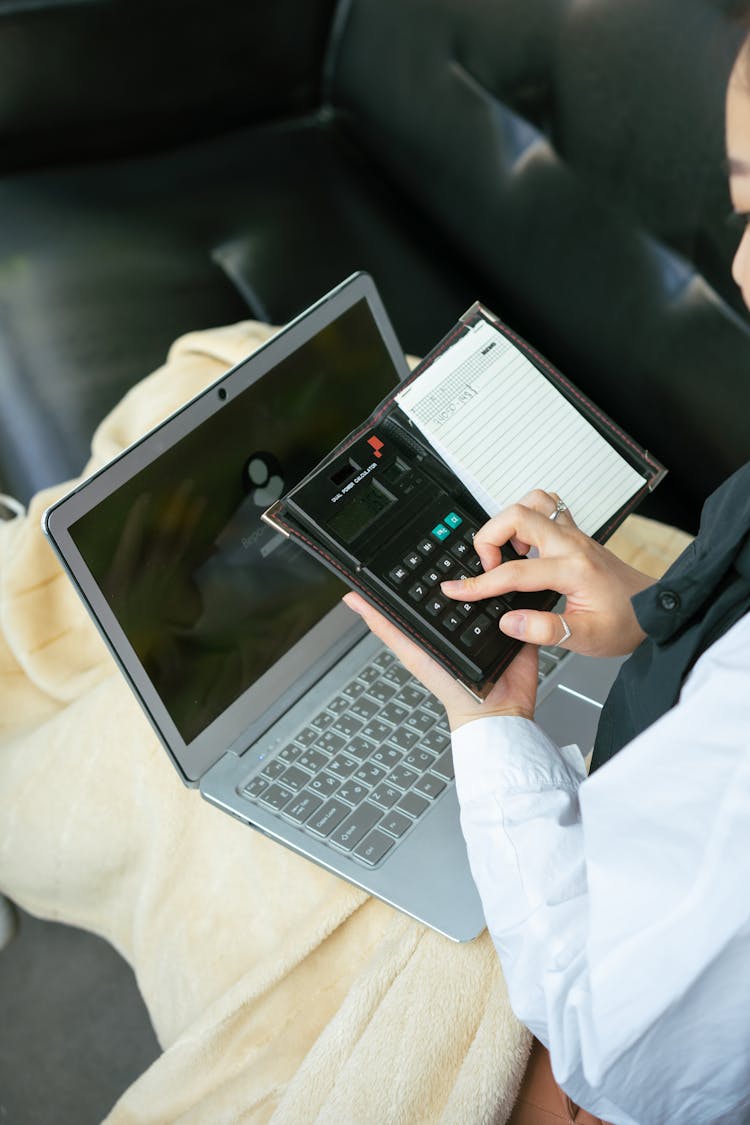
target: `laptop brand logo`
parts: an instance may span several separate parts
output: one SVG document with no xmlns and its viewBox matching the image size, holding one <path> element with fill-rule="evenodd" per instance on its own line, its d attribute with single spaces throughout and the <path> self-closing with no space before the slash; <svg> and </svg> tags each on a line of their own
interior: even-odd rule
<svg viewBox="0 0 750 1125">
<path fill-rule="evenodd" d="M 275 455 L 266 451 L 256 451 L 246 461 L 244 469 L 244 485 L 255 506 L 264 509 L 279 499 L 283 494 L 285 488 L 281 465 Z"/>
</svg>

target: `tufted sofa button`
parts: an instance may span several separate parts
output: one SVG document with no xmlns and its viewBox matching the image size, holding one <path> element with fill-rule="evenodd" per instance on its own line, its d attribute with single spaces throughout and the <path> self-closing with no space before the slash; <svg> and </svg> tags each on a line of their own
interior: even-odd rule
<svg viewBox="0 0 750 1125">
<path fill-rule="evenodd" d="M 661 608 L 668 612 L 672 612 L 678 609 L 680 605 L 680 598 L 676 592 L 669 590 L 662 590 L 658 596 L 658 603 Z"/>
</svg>

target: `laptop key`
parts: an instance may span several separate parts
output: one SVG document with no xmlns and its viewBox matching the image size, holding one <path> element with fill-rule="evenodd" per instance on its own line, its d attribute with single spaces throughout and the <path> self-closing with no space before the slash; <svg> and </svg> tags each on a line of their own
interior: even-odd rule
<svg viewBox="0 0 750 1125">
<path fill-rule="evenodd" d="M 371 663 L 380 669 L 384 669 L 396 662 L 396 657 L 389 650 L 385 649 L 374 657 Z"/>
<path fill-rule="evenodd" d="M 383 704 L 387 703 L 397 691 L 395 686 L 381 679 L 368 688 L 368 696 Z"/>
<path fill-rule="evenodd" d="M 361 801 L 368 795 L 369 791 L 367 787 L 360 783 L 351 780 L 345 782 L 336 793 L 337 799 L 345 801 L 352 805 L 358 804 Z"/>
<path fill-rule="evenodd" d="M 310 721 L 310 725 L 320 732 L 324 731 L 330 725 L 334 718 L 332 714 L 327 711 L 322 711 Z"/>
<path fill-rule="evenodd" d="M 355 773 L 355 779 L 371 787 L 383 780 L 386 774 L 386 770 L 369 762 L 365 762 Z"/>
<path fill-rule="evenodd" d="M 286 770 L 286 763 L 273 759 L 266 763 L 262 772 L 265 776 L 272 780 L 277 778 Z"/>
<path fill-rule="evenodd" d="M 279 780 L 282 785 L 288 787 L 294 794 L 303 789 L 310 779 L 310 777 L 308 773 L 296 766 L 292 765 L 286 771 Z"/>
<path fill-rule="evenodd" d="M 311 749 L 304 752 L 297 760 L 297 766 L 314 773 L 321 769 L 325 765 L 328 760 L 328 756 L 315 749 Z"/>
<path fill-rule="evenodd" d="M 325 795 L 330 795 L 336 791 L 340 784 L 340 779 L 331 774 L 323 772 L 318 775 L 309 781 L 308 788 L 318 793 Z"/>
<path fill-rule="evenodd" d="M 316 729 L 310 726 L 309 725 L 295 735 L 295 742 L 304 748 L 313 744 L 320 733 Z"/>
<path fill-rule="evenodd" d="M 446 780 L 452 780 L 455 776 L 454 767 L 451 749 L 447 749 L 441 754 L 432 767 L 432 772 Z"/>
<path fill-rule="evenodd" d="M 330 841 L 350 852 L 378 822 L 382 815 L 382 810 L 371 804 L 365 802 L 349 813 L 351 814 L 330 834 Z"/>
<path fill-rule="evenodd" d="M 370 721 L 363 729 L 361 733 L 368 738 L 378 743 L 382 742 L 392 733 L 393 729 L 390 725 L 379 720 L 375 719 Z"/>
<path fill-rule="evenodd" d="M 384 721 L 391 723 L 395 726 L 399 724 L 408 714 L 408 709 L 392 701 L 386 704 L 382 709 L 380 713 L 380 718 Z"/>
<path fill-rule="evenodd" d="M 379 826 L 379 828 L 397 838 L 400 838 L 412 824 L 413 820 L 402 813 L 395 810 L 391 810 L 385 815 Z"/>
<path fill-rule="evenodd" d="M 405 721 L 404 725 L 411 729 L 416 730 L 422 734 L 426 733 L 428 729 L 435 724 L 435 716 L 427 710 L 423 708 L 419 708 L 410 715 Z"/>
<path fill-rule="evenodd" d="M 341 694 L 345 696 L 351 701 L 356 700 L 366 690 L 366 686 L 361 680 L 353 680 L 343 688 Z"/>
<path fill-rule="evenodd" d="M 270 784 L 269 780 L 261 775 L 257 775 L 243 788 L 242 793 L 251 798 L 257 798 Z"/>
<path fill-rule="evenodd" d="M 422 702 L 427 694 L 426 689 L 414 684 L 405 684 L 394 698 L 395 702 L 402 704 L 411 710 Z"/>
<path fill-rule="evenodd" d="M 321 734 L 316 744 L 316 748 L 327 753 L 336 754 L 345 746 L 346 742 L 345 738 L 330 729 Z"/>
<path fill-rule="evenodd" d="M 415 819 L 421 815 L 429 806 L 429 801 L 423 797 L 412 791 L 405 794 L 395 809 Z"/>
<path fill-rule="evenodd" d="M 334 733 L 341 736 L 347 741 L 359 733 L 363 725 L 362 721 L 350 714 L 347 714 L 339 716 L 329 729 L 327 734 Z"/>
<path fill-rule="evenodd" d="M 349 741 L 346 745 L 346 751 L 348 755 L 356 758 L 361 762 L 366 760 L 370 755 L 373 749 L 373 744 L 360 736 L 356 736 Z"/>
<path fill-rule="evenodd" d="M 394 684 L 398 688 L 402 687 L 410 681 L 412 677 L 408 670 L 401 665 L 394 662 L 383 674 L 382 679 Z"/>
<path fill-rule="evenodd" d="M 449 731 L 435 727 L 426 733 L 420 741 L 420 746 L 434 753 L 441 753 L 450 743 L 450 738 Z"/>
<path fill-rule="evenodd" d="M 431 800 L 435 799 L 444 790 L 446 782 L 431 773 L 427 773 L 422 775 L 414 786 L 414 791 L 429 798 Z"/>
<path fill-rule="evenodd" d="M 331 773 L 342 779 L 347 779 L 357 766 L 356 759 L 347 757 L 345 754 L 338 754 L 328 762 L 327 770 Z"/>
<path fill-rule="evenodd" d="M 420 734 L 418 731 L 409 729 L 404 726 L 399 726 L 389 738 L 389 742 L 394 745 L 405 751 L 414 747 L 416 743 L 420 741 Z"/>
<path fill-rule="evenodd" d="M 317 835 L 327 837 L 351 811 L 350 806 L 331 797 L 323 806 L 307 823 L 307 828 Z"/>
<path fill-rule="evenodd" d="M 379 862 L 394 845 L 394 841 L 378 829 L 374 829 L 369 834 L 355 849 L 353 854 L 358 858 L 373 866 Z"/>
<path fill-rule="evenodd" d="M 284 816 L 294 823 L 302 824 L 322 806 L 323 800 L 320 796 L 303 789 L 296 797 L 284 810 Z"/>
<path fill-rule="evenodd" d="M 392 768 L 400 763 L 403 755 L 401 751 L 394 747 L 386 745 L 380 747 L 371 754 L 370 761 L 378 765 L 383 765 L 387 770 Z"/>
<path fill-rule="evenodd" d="M 403 765 L 421 772 L 432 766 L 435 760 L 433 755 L 427 751 L 420 749 L 415 749 L 403 759 Z"/>
<path fill-rule="evenodd" d="M 279 811 L 287 804 L 294 795 L 292 791 L 278 784 L 273 784 L 261 794 L 259 799 L 261 803 L 272 809 Z"/>
<path fill-rule="evenodd" d="M 378 712 L 380 705 L 368 696 L 361 696 L 358 700 L 354 701 L 350 709 L 350 713 L 366 722 L 370 720 Z"/>
<path fill-rule="evenodd" d="M 419 776 L 414 771 L 407 768 L 400 764 L 392 771 L 388 777 L 389 784 L 393 785 L 403 790 L 410 789 Z"/>
<path fill-rule="evenodd" d="M 375 802 L 386 808 L 392 806 L 402 796 L 401 791 L 386 783 L 382 783 L 375 786 L 370 793 L 370 800 Z"/>
<path fill-rule="evenodd" d="M 327 709 L 335 715 L 340 715 L 348 709 L 350 705 L 350 701 L 345 695 L 341 694 L 328 703 L 327 704 Z"/>
</svg>

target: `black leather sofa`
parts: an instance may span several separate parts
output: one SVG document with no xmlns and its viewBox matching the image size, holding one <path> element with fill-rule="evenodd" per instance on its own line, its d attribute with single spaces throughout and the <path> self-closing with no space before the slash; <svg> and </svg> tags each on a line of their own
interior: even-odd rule
<svg viewBox="0 0 750 1125">
<path fill-rule="evenodd" d="M 283 323 L 356 268 L 373 273 L 407 352 L 426 351 L 478 297 L 525 335 L 670 468 L 670 475 L 643 510 L 693 530 L 704 495 L 747 457 L 750 407 L 750 330 L 729 270 L 737 236 L 725 222 L 730 207 L 723 165 L 723 89 L 738 37 L 721 0 L 279 0 L 271 4 L 220 0 L 22 0 L 0 6 L 0 489 L 25 501 L 35 489 L 80 473 L 94 426 L 127 388 L 163 361 L 171 340 L 186 331 L 252 317 Z"/>
</svg>

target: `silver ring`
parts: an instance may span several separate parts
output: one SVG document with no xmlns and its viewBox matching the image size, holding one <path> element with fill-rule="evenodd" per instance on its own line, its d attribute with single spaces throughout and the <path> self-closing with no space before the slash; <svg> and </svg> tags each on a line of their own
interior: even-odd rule
<svg viewBox="0 0 750 1125">
<path fill-rule="evenodd" d="M 568 507 L 566 503 L 559 498 L 556 502 L 556 506 L 554 511 L 553 511 L 548 518 L 552 521 L 556 520 L 560 514 L 568 510 Z"/>
<path fill-rule="evenodd" d="M 567 642 L 571 636 L 571 630 L 567 623 L 564 616 L 558 615 L 564 630 L 564 633 L 561 639 L 557 643 L 561 645 Z"/>
</svg>

